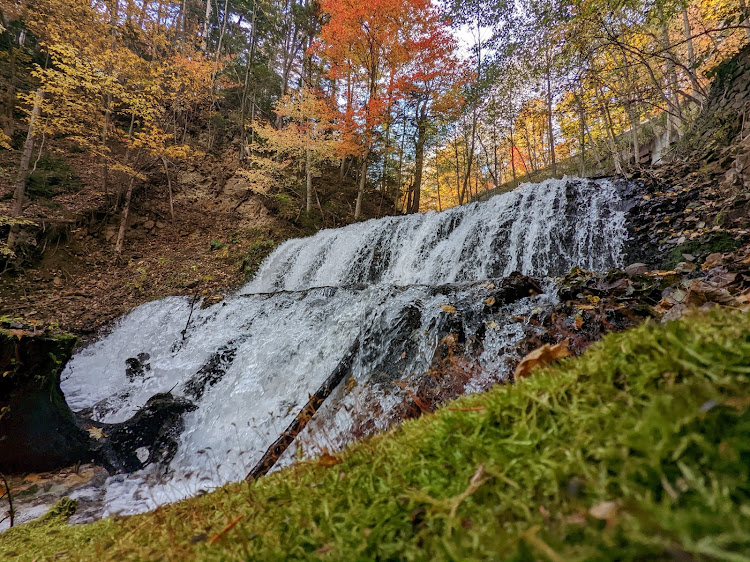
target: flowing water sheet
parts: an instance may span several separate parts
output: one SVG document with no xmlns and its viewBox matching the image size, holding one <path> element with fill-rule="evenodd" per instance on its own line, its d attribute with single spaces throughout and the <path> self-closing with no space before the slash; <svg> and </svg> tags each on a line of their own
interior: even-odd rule
<svg viewBox="0 0 750 562">
<path fill-rule="evenodd" d="M 606 180 L 563 179 L 531 184 L 489 200 L 435 213 L 372 220 L 283 243 L 264 263 L 256 277 L 236 295 L 206 310 L 192 309 L 189 299 L 170 298 L 140 306 L 124 318 L 106 337 L 79 352 L 64 370 L 62 388 L 71 407 L 104 422 L 121 422 L 133 415 L 153 394 L 170 391 L 195 403 L 197 409 L 186 414 L 176 453 L 168 466 L 149 466 L 134 474 L 112 476 L 104 488 L 79 491 L 80 498 L 98 506 L 95 515 L 138 512 L 244 477 L 359 337 L 361 344 L 351 367 L 351 383 L 334 393 L 298 440 L 310 451 L 341 447 L 361 431 L 363 415 L 374 416 L 369 432 L 392 424 L 398 404 L 407 398 L 393 382 L 426 372 L 441 337 L 455 329 L 469 337 L 481 331 L 483 344 L 476 354 L 477 380 L 468 382 L 466 391 L 478 390 L 506 375 L 514 344 L 526 333 L 523 318 L 551 301 L 553 294 L 524 298 L 488 313 L 481 300 L 490 280 L 518 272 L 539 277 L 561 274 L 576 266 L 599 271 L 621 265 L 626 231 L 619 184 Z M 294 460 L 290 450 L 282 462 Z"/>
</svg>

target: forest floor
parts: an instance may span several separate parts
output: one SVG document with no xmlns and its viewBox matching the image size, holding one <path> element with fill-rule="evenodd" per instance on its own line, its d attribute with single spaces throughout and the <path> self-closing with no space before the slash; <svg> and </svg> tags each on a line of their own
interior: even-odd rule
<svg viewBox="0 0 750 562">
<path fill-rule="evenodd" d="M 36 247 L 29 249 L 29 257 L 0 275 L 0 317 L 7 323 L 54 325 L 80 336 L 84 342 L 137 305 L 169 295 L 184 295 L 203 299 L 207 305 L 219 301 L 251 276 L 265 257 L 284 239 L 312 234 L 320 227 L 340 226 L 350 222 L 356 193 L 352 179 L 341 183 L 334 172 L 318 180 L 322 201 L 310 218 L 298 210 L 294 195 L 262 195 L 251 192 L 228 155 L 224 160 L 213 157 L 174 173 L 174 223 L 171 218 L 166 178 L 136 192 L 122 255 L 113 252 L 120 216 L 107 212 L 108 205 L 98 179 L 99 165 L 82 155 L 59 148 L 43 159 L 25 215 L 38 223 Z M 0 176 L 7 180 L 5 192 L 0 193 L 0 213 L 9 207 L 16 153 L 0 153 Z M 375 194 L 365 200 L 364 219 L 391 213 L 392 205 Z"/>
<path fill-rule="evenodd" d="M 9 559 L 166 559 L 170 560 L 289 559 L 505 559 L 509 560 L 710 559 L 745 561 L 750 547 L 750 476 L 746 468 L 750 449 L 750 316 L 747 311 L 715 309 L 665 324 L 648 322 L 624 333 L 608 335 L 579 357 L 537 371 L 513 385 L 499 385 L 485 394 L 468 396 L 374 438 L 351 445 L 345 452 L 301 463 L 251 483 L 231 484 L 217 491 L 132 517 L 108 518 L 89 525 L 65 525 L 76 505 L 65 499 L 43 519 L 7 531 L 0 542 L 0 556 Z"/>
</svg>

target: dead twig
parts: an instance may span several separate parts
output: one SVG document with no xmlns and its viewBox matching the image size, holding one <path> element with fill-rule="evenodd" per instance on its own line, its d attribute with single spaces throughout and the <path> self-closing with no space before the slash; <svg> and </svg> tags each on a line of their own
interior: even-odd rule
<svg viewBox="0 0 750 562">
<path fill-rule="evenodd" d="M 13 503 L 13 499 L 9 484 L 5 476 L 0 472 L 0 479 L 2 479 L 5 488 L 5 492 L 0 496 L 0 500 L 1 499 L 7 496 L 9 505 L 8 514 L 7 516 L 0 520 L 2 522 L 9 518 L 10 520 L 10 527 L 14 527 L 15 513 L 15 509 Z"/>
<path fill-rule="evenodd" d="M 210 544 L 214 544 L 220 540 L 224 535 L 238 524 L 245 516 L 241 515 L 227 525 L 213 537 L 209 542 Z"/>
</svg>

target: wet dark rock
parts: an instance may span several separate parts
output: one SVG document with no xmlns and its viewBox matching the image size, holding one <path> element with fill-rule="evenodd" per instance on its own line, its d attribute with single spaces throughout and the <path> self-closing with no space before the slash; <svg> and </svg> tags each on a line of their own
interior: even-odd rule
<svg viewBox="0 0 750 562">
<path fill-rule="evenodd" d="M 60 389 L 60 373 L 71 354 L 77 338 L 66 334 L 39 334 L 19 329 L 8 330 L 2 329 L 0 333 L 0 373 L 4 373 L 0 380 L 0 471 L 10 473 L 33 471 L 44 471 L 89 460 L 91 456 L 88 437 L 77 424 L 75 417 L 68 407 Z"/>
<path fill-rule="evenodd" d="M 184 413 L 195 410 L 196 406 L 188 400 L 173 396 L 170 392 L 153 395 L 147 402 L 133 417 L 123 423 L 107 424 L 81 419 L 81 425 L 87 428 L 93 439 L 92 449 L 98 461 L 112 472 L 132 472 L 140 469 L 149 464 L 169 464 L 177 449 L 177 439 L 184 428 L 182 418 Z"/>
<path fill-rule="evenodd" d="M 151 370 L 150 363 L 146 362 L 150 359 L 150 355 L 146 353 L 140 353 L 134 358 L 128 358 L 126 361 L 126 375 L 129 381 L 133 382 L 137 379 L 141 379 L 145 378 L 147 372 Z"/>
<path fill-rule="evenodd" d="M 635 263 L 630 265 L 625 268 L 625 272 L 630 276 L 647 273 L 649 267 L 643 263 Z"/>
<path fill-rule="evenodd" d="M 199 400 L 203 395 L 207 389 L 217 384 L 224 376 L 234 360 L 237 352 L 237 347 L 244 339 L 240 341 L 234 342 L 229 342 L 217 350 L 206 362 L 199 370 L 184 386 L 184 393 L 194 399 Z"/>
</svg>

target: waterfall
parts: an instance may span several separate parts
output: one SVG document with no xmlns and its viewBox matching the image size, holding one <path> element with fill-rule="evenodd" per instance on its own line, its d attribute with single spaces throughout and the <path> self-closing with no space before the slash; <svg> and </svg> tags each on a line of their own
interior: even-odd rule
<svg viewBox="0 0 750 562">
<path fill-rule="evenodd" d="M 453 208 L 441 213 L 430 213 L 371 220 L 339 229 L 324 230 L 309 238 L 288 241 L 265 261 L 256 278 L 245 290 L 255 292 L 270 292 L 280 290 L 298 290 L 311 287 L 382 283 L 401 285 L 464 282 L 505 276 L 516 270 L 528 275 L 557 275 L 577 266 L 592 270 L 601 270 L 621 264 L 625 226 L 617 184 L 609 180 L 591 181 L 562 179 L 527 185 L 483 202 Z"/>
<path fill-rule="evenodd" d="M 176 453 L 167 466 L 150 464 L 136 473 L 111 476 L 104 487 L 76 491 L 79 500 L 97 505 L 96 514 L 135 513 L 243 478 L 356 342 L 360 341 L 346 384 L 336 389 L 279 464 L 291 463 L 297 454 L 341 449 L 353 438 L 371 433 L 397 421 L 409 397 L 404 385 L 427 374 L 441 340 L 458 332 L 468 341 L 482 341 L 473 348 L 473 370 L 461 384 L 464 392 L 477 391 L 505 378 L 515 357 L 514 344 L 535 329 L 524 321 L 535 308 L 550 305 L 555 294 L 533 295 L 488 308 L 488 297 L 512 271 L 539 277 L 558 275 L 576 266 L 599 271 L 622 264 L 626 233 L 625 216 L 616 181 L 566 179 L 530 184 L 492 199 L 442 212 L 372 220 L 286 242 L 267 258 L 254 279 L 234 296 L 203 310 L 186 298 L 172 297 L 140 306 L 124 317 L 108 335 L 77 353 L 65 368 L 61 385 L 70 407 L 104 423 L 126 421 L 156 393 L 170 392 L 192 401 L 198 408 L 186 414 Z"/>
</svg>

